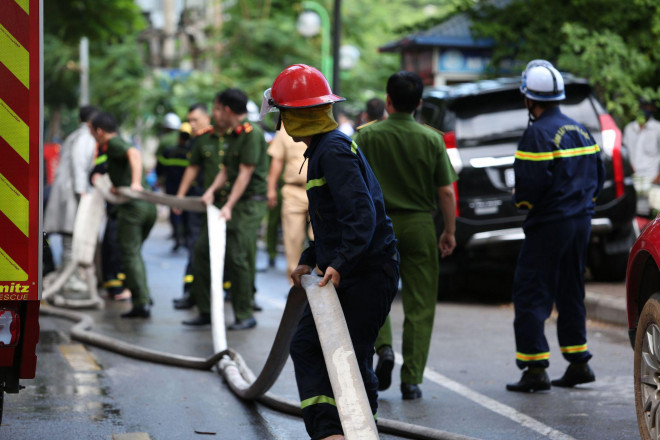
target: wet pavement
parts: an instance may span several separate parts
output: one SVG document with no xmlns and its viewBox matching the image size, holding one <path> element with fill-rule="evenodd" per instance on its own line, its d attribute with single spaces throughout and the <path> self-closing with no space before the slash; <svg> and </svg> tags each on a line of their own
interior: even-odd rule
<svg viewBox="0 0 660 440">
<path fill-rule="evenodd" d="M 422 387 L 424 398 L 417 401 L 402 401 L 399 391 L 399 363 L 395 367 L 392 387 L 380 394 L 379 416 L 485 439 L 630 439 L 637 435 L 632 394 L 632 355 L 624 327 L 598 323 L 590 313 L 589 344 L 595 355 L 592 364 L 599 380 L 589 386 L 532 395 L 505 392 L 504 383 L 519 378 L 514 358 L 511 304 L 439 303 L 427 372 Z M 307 439 L 303 424 L 299 418 L 278 413 L 262 405 L 241 401 L 230 391 L 217 372 L 177 368 L 140 361 L 70 340 L 68 331 L 72 323 L 62 319 L 42 316 L 36 379 L 21 382 L 28 387 L 19 394 L 6 395 L 0 439 L 56 439 L 168 440 L 209 438 L 230 439 Z M 130 308 L 130 303 L 106 301 L 106 309 L 84 311 L 95 319 L 95 331 L 156 350 L 204 358 L 212 354 L 210 327 L 192 328 L 181 326 L 180 321 L 195 316 L 195 311 L 175 311 L 171 300 L 180 296 L 186 255 L 183 251 L 172 253 L 167 224 L 159 223 L 145 244 L 144 252 L 154 304 L 151 320 L 121 320 L 118 315 Z M 265 310 L 256 314 L 259 325 L 253 330 L 228 333 L 228 345 L 240 353 L 255 373 L 259 372 L 268 354 L 289 288 L 283 256 L 279 255 L 275 266 L 257 274 L 257 300 Z M 298 398 L 290 359 L 271 392 L 292 401 Z M 549 372 L 554 379 L 566 368 L 556 343 L 554 323 L 550 320 L 545 331 L 554 357 Z M 587 284 L 588 298 L 621 298 L 623 285 L 603 285 Z M 400 362 L 402 315 L 400 297 L 393 304 L 394 347 Z M 258 266 L 265 269 L 268 261 L 264 252 L 260 250 Z M 232 323 L 230 303 L 225 303 L 226 322 Z M 396 437 L 383 435 L 383 440 Z"/>
</svg>

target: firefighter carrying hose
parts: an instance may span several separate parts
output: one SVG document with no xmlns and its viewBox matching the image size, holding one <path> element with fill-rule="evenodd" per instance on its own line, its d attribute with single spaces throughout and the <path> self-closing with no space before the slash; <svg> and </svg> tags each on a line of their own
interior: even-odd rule
<svg viewBox="0 0 660 440">
<path fill-rule="evenodd" d="M 565 99 L 564 83 L 561 74 L 546 60 L 532 60 L 522 74 L 521 90 L 529 116 L 529 124 L 520 141 L 515 157 L 515 187 L 514 200 L 518 208 L 529 210 L 523 226 L 525 237 L 519 256 L 514 277 L 513 298 L 515 313 L 516 364 L 524 371 L 519 382 L 507 384 L 506 388 L 511 391 L 530 392 L 550 389 L 551 385 L 567 387 L 594 381 L 596 377 L 587 363 L 592 356 L 587 348 L 584 297 L 584 280 L 585 260 L 596 199 L 602 189 L 604 173 L 599 147 L 587 129 L 561 112 L 557 103 Z M 546 372 L 550 355 L 548 343 L 544 335 L 544 325 L 555 303 L 558 311 L 557 330 L 561 353 L 570 364 L 562 378 L 550 381 Z"/>
<path fill-rule="evenodd" d="M 333 282 L 343 310 L 372 412 L 376 414 L 378 385 L 372 364 L 375 339 L 388 314 L 398 287 L 399 261 L 391 220 L 386 216 L 382 191 L 370 167 L 356 144 L 339 130 L 332 114 L 332 104 L 345 99 L 333 94 L 324 76 L 315 68 L 299 64 L 288 67 L 275 80 L 271 89 L 265 92 L 261 116 L 277 107 L 285 128 L 295 141 L 305 142 L 307 148 L 300 162 L 309 161 L 306 188 L 309 201 L 309 213 L 315 239 L 303 253 L 292 275 L 293 283 L 300 288 L 302 275 L 310 273 L 315 266 L 324 274 L 319 286 Z M 303 416 L 308 434 L 314 439 L 343 439 L 343 432 L 313 318 L 308 305 L 291 343 L 290 352 L 294 365 Z"/>
</svg>

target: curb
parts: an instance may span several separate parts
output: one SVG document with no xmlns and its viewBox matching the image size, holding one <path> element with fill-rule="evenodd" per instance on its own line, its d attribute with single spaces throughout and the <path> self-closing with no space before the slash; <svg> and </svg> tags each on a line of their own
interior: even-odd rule
<svg viewBox="0 0 660 440">
<path fill-rule="evenodd" d="M 614 297 L 586 291 L 585 296 L 585 305 L 587 318 L 613 324 L 628 327 L 626 308 L 626 302 L 625 298 Z"/>
</svg>

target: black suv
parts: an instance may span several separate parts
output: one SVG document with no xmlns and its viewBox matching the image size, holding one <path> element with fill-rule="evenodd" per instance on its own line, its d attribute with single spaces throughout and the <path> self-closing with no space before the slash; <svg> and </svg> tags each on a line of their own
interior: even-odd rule
<svg viewBox="0 0 660 440">
<path fill-rule="evenodd" d="M 511 195 L 515 184 L 513 165 L 518 142 L 528 123 L 528 113 L 524 107 L 519 78 L 500 78 L 425 90 L 419 120 L 443 132 L 448 153 L 459 176 L 455 186 L 457 205 L 456 249 L 453 256 L 441 261 L 440 297 L 447 293 L 443 289 L 468 289 L 485 278 L 474 275 L 494 270 L 502 281 L 511 280 L 516 258 L 524 235 L 521 228 L 526 213 L 517 209 Z M 563 113 L 581 123 L 590 130 L 601 148 L 606 171 L 606 180 L 593 217 L 588 263 L 592 277 L 597 280 L 612 281 L 624 279 L 628 254 L 636 236 L 633 223 L 635 217 L 636 201 L 627 149 L 621 143 L 621 132 L 612 118 L 595 97 L 587 81 L 565 74 L 564 79 L 567 99 L 559 104 Z M 438 214 L 438 229 L 442 229 L 442 217 Z"/>
</svg>

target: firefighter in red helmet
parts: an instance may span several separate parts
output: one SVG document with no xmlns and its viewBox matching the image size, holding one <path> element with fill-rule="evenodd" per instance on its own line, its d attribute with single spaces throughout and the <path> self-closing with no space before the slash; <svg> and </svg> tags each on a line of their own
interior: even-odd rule
<svg viewBox="0 0 660 440">
<path fill-rule="evenodd" d="M 332 105 L 345 99 L 333 94 L 324 76 L 315 68 L 299 64 L 288 67 L 275 79 L 272 89 L 265 91 L 262 113 L 278 108 L 286 131 L 297 141 L 302 141 L 308 146 L 302 159 L 308 161 L 306 190 L 309 202 L 309 213 L 315 239 L 303 253 L 298 266 L 291 275 L 295 286 L 301 286 L 301 276 L 317 268 L 323 275 L 320 286 L 333 282 L 344 313 L 372 411 L 376 415 L 378 385 L 372 363 L 375 339 L 389 312 L 399 282 L 399 257 L 391 221 L 386 215 L 382 191 L 370 167 L 358 147 L 350 138 L 339 131 L 332 113 Z M 311 310 L 307 307 L 291 343 L 290 352 L 294 365 L 304 421 L 310 437 L 314 439 L 341 439 L 343 433 Z"/>
</svg>

